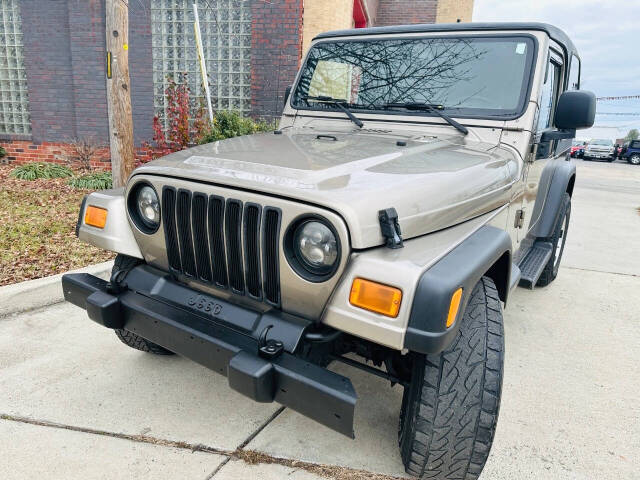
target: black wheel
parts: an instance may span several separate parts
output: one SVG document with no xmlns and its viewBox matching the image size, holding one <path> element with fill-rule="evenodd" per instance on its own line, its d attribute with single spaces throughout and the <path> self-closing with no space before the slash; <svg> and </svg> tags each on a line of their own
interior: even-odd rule
<svg viewBox="0 0 640 480">
<path fill-rule="evenodd" d="M 628 162 L 634 165 L 640 165 L 640 154 L 633 154 L 627 158 Z"/>
<path fill-rule="evenodd" d="M 551 237 L 544 239 L 552 244 L 553 248 L 553 253 L 549 261 L 545 267 L 536 285 L 541 286 L 549 285 L 557 276 L 563 253 L 566 241 L 569 224 L 571 209 L 571 198 L 568 193 L 565 193 L 558 214 L 553 234 Z"/>
<path fill-rule="evenodd" d="M 484 277 L 475 286 L 461 321 L 459 332 L 450 346 L 439 355 L 415 355 L 410 386 L 405 388 L 400 419 L 399 441 L 402 459 L 407 472 L 420 478 L 442 480 L 452 478 L 470 480 L 478 478 L 486 462 L 493 440 L 498 417 L 502 385 L 504 356 L 503 324 L 501 306 L 496 287 L 491 279 Z"/>
<path fill-rule="evenodd" d="M 159 355 L 170 355 L 173 353 L 164 348 L 124 329 L 115 329 L 115 332 L 118 338 L 126 345 L 132 348 L 142 351 Z M 118 254 L 114 262 L 114 265 L 112 271 L 112 276 L 117 272 L 127 272 L 136 266 L 143 263 L 141 260 L 124 255 Z"/>
</svg>

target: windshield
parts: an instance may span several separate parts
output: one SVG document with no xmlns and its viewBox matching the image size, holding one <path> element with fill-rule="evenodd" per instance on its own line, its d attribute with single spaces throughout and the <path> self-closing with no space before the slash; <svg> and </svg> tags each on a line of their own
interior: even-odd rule
<svg viewBox="0 0 640 480">
<path fill-rule="evenodd" d="M 591 140 L 591 145 L 609 146 L 613 146 L 613 142 L 612 140 L 602 139 Z"/>
<path fill-rule="evenodd" d="M 450 115 L 490 117 L 517 116 L 523 111 L 527 94 L 535 45 L 533 39 L 527 36 L 495 37 L 476 37 L 467 36 L 455 38 L 419 38 L 331 41 L 316 43 L 310 50 L 291 101 L 295 108 L 318 110 L 336 110 L 335 105 L 310 102 L 308 97 L 324 96 L 343 100 L 350 110 L 383 111 L 388 114 L 434 115 L 424 110 L 409 112 L 395 109 L 391 111 L 384 106 L 393 103 L 426 103 L 440 107 Z"/>
</svg>

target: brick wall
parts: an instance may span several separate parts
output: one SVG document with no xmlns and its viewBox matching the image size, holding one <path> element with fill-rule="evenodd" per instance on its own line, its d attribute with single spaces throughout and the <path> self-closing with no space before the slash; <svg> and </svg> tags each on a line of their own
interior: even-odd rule
<svg viewBox="0 0 640 480">
<path fill-rule="evenodd" d="M 73 71 L 71 65 L 71 56 L 67 0 L 21 0 L 20 4 L 24 45 L 24 60 L 28 85 L 30 114 L 32 125 L 32 138 L 42 141 L 59 141 L 76 136 L 75 103 L 73 85 Z"/>
<path fill-rule="evenodd" d="M 72 88 L 74 97 L 75 119 L 75 127 L 74 136 L 79 138 L 93 137 L 102 142 L 108 142 L 108 128 L 105 75 L 105 23 L 104 2 L 100 0 L 72 0 L 67 2 L 68 14 L 69 47 L 71 56 Z M 53 138 L 47 137 L 48 141 L 59 141 L 65 138 Z M 41 28 L 51 28 L 41 24 Z"/>
<path fill-rule="evenodd" d="M 63 142 L 50 142 L 34 143 L 29 140 L 8 140 L 0 142 L 0 145 L 6 150 L 6 156 L 0 158 L 0 164 L 13 164 L 17 165 L 32 162 L 45 162 L 61 164 L 77 168 L 81 166 L 78 162 L 73 161 L 74 155 L 74 150 L 71 144 Z M 91 168 L 99 170 L 111 170 L 109 146 L 106 146 L 97 150 L 91 162 Z M 137 164 L 145 163 L 162 155 L 161 151 L 146 144 L 136 147 L 135 158 Z"/>
<path fill-rule="evenodd" d="M 68 143 L 58 142 L 44 142 L 35 144 L 27 140 L 15 140 L 0 143 L 8 154 L 0 160 L 0 163 L 22 164 L 32 162 L 45 162 L 69 165 L 69 161 L 73 155 L 73 149 Z M 100 170 L 110 170 L 109 148 L 104 148 L 97 152 L 91 162 L 92 168 Z"/>
<path fill-rule="evenodd" d="M 134 0 L 129 2 L 130 7 L 129 24 L 129 63 L 131 86 L 131 93 L 134 136 L 134 142 L 138 145 L 142 142 L 151 140 L 153 136 L 152 123 L 154 114 L 153 89 L 153 66 L 150 9 L 150 0 Z"/>
<path fill-rule="evenodd" d="M 32 125 L 31 148 L 26 145 L 15 147 L 15 159 L 27 158 L 51 161 L 59 145 L 74 138 L 92 137 L 99 143 L 109 144 L 105 72 L 105 16 L 103 0 L 21 0 L 20 4 L 24 37 L 24 56 L 29 94 L 29 106 Z M 135 0 L 130 7 L 129 50 L 132 104 L 134 127 L 134 140 L 138 145 L 152 139 L 153 99 L 150 0 Z M 14 144 L 3 142 L 5 148 Z"/>
<path fill-rule="evenodd" d="M 266 117 L 278 117 L 282 110 L 284 92 L 287 86 L 292 84 L 298 69 L 301 55 L 303 0 L 272 0 L 268 2 L 257 0 L 252 0 L 252 41 L 251 64 L 251 101 L 252 113 L 257 116 Z"/>
<path fill-rule="evenodd" d="M 399 25 L 405 24 L 428 23 L 435 23 L 437 14 L 437 8 L 438 0 L 380 0 L 378 4 L 376 19 L 376 26 Z"/>
</svg>

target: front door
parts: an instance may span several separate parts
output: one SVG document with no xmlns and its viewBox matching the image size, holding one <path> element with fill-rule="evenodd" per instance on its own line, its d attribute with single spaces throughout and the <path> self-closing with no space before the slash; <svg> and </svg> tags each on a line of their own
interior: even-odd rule
<svg viewBox="0 0 640 480">
<path fill-rule="evenodd" d="M 527 157 L 525 191 L 523 205 L 524 218 L 522 227 L 524 231 L 529 232 L 536 224 L 540 218 L 549 183 L 543 176 L 543 170 L 550 160 L 561 154 L 554 141 L 542 143 L 538 141 L 545 130 L 552 129 L 556 103 L 561 89 L 563 68 L 562 57 L 551 49 L 546 70 L 544 82 L 539 101 L 539 115 L 534 140 L 538 147 Z"/>
</svg>

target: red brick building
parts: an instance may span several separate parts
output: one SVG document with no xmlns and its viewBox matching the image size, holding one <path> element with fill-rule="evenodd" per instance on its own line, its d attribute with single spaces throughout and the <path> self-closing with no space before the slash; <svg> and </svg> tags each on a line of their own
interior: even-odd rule
<svg viewBox="0 0 640 480">
<path fill-rule="evenodd" d="M 199 93 L 199 75 L 193 31 L 193 2 L 197 1 L 212 99 L 214 109 L 233 109 L 252 116 L 276 117 L 280 114 L 285 87 L 291 83 L 310 40 L 320 31 L 366 26 L 449 21 L 470 21 L 474 0 L 130 0 L 129 54 L 135 142 L 139 145 L 152 139 L 152 119 L 166 108 L 164 94 L 167 78 L 186 71 L 193 91 Z M 62 161 L 67 144 L 73 139 L 94 138 L 99 144 L 109 141 L 106 109 L 104 0 L 3 0 L 0 6 L 0 142 L 8 154 L 1 161 L 18 162 L 35 160 Z M 107 151 L 103 156 L 103 166 L 109 166 Z"/>
</svg>

